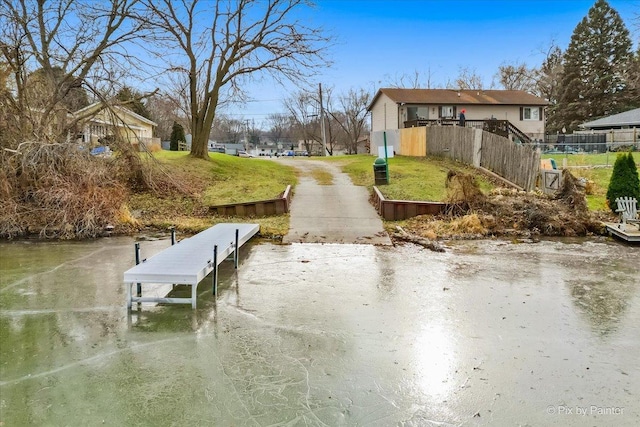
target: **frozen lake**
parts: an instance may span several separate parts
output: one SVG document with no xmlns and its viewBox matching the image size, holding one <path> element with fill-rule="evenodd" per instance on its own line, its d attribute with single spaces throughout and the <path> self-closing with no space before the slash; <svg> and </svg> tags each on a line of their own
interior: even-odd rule
<svg viewBox="0 0 640 427">
<path fill-rule="evenodd" d="M 516 425 L 573 426 L 640 426 L 640 249 L 607 240 L 551 240 L 528 244 L 489 240 L 450 243 L 446 253 L 433 253 L 413 246 L 395 247 L 326 244 L 249 244 L 242 250 L 240 269 L 235 273 L 232 261 L 222 264 L 218 299 L 214 301 L 208 277 L 199 287 L 198 307 L 142 305 L 128 315 L 122 273 L 133 265 L 133 238 L 119 237 L 86 242 L 0 242 L 0 426 L 61 425 L 382 426 Z M 170 244 L 166 239 L 141 242 L 145 258 Z M 161 295 L 171 288 L 159 286 L 155 291 Z"/>
</svg>

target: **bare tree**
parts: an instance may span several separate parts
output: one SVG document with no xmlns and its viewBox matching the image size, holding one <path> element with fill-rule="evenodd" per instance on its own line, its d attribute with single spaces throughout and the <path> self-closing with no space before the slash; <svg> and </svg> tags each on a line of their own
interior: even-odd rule
<svg viewBox="0 0 640 427">
<path fill-rule="evenodd" d="M 473 90 L 478 89 L 484 89 L 483 78 L 478 74 L 476 70 L 468 67 L 460 67 L 458 76 L 453 84 L 451 82 L 447 82 L 447 88 L 454 89 L 459 89 L 464 90 L 469 89 Z"/>
<path fill-rule="evenodd" d="M 284 105 L 295 123 L 296 134 L 303 143 L 308 153 L 313 153 L 315 144 L 320 141 L 320 132 L 318 108 L 319 104 L 316 98 L 316 94 L 300 91 L 284 101 Z"/>
<path fill-rule="evenodd" d="M 178 123 L 184 127 L 188 121 L 184 115 L 175 99 L 165 94 L 156 94 L 148 99 L 146 106 L 151 115 L 151 119 L 157 123 L 156 136 L 165 141 L 169 140 L 172 130 L 174 121 Z"/>
<path fill-rule="evenodd" d="M 549 103 L 547 110 L 547 122 L 546 127 L 548 131 L 559 131 L 562 127 L 557 112 L 557 108 L 560 96 L 560 90 L 561 78 L 563 71 L 563 52 L 553 41 L 546 51 L 546 56 L 537 73 L 536 86 L 536 95 L 546 99 Z"/>
<path fill-rule="evenodd" d="M 346 145 L 348 154 L 357 154 L 357 143 L 366 130 L 367 126 L 367 119 L 368 113 L 367 108 L 371 101 L 371 97 L 369 93 L 363 89 L 356 90 L 352 88 L 347 94 L 340 97 L 339 100 L 341 107 L 340 115 L 330 113 L 343 130 L 347 138 Z"/>
<path fill-rule="evenodd" d="M 104 64 L 128 64 L 130 59 L 124 46 L 144 34 L 144 28 L 129 19 L 132 10 L 137 6 L 138 0 L 111 0 L 99 2 L 88 2 L 72 0 L 59 0 L 55 2 L 32 0 L 0 0 L 0 52 L 11 72 L 12 96 L 8 97 L 6 106 L 12 113 L 22 138 L 30 136 L 43 140 L 59 141 L 64 138 L 77 122 L 87 118 L 79 116 L 69 122 L 68 115 L 74 102 L 64 102 L 85 89 L 93 90 L 98 84 L 96 77 L 107 79 L 113 70 L 106 70 Z M 38 91 L 37 100 L 33 95 L 34 73 L 37 69 L 38 86 L 46 89 Z"/>
<path fill-rule="evenodd" d="M 284 114 L 270 114 L 267 118 L 267 124 L 269 128 L 268 132 L 270 137 L 272 141 L 276 143 L 281 143 L 286 137 L 288 140 L 288 135 L 290 134 L 292 126 L 292 122 L 291 117 Z"/>
<path fill-rule="evenodd" d="M 386 86 L 392 87 L 403 88 L 418 89 L 422 88 L 431 89 L 437 88 L 437 85 L 434 85 L 433 80 L 433 73 L 430 66 L 426 71 L 422 73 L 415 69 L 412 73 L 406 73 L 398 75 L 396 74 L 392 79 L 389 75 L 385 75 L 386 82 Z"/>
<path fill-rule="evenodd" d="M 293 18 L 294 12 L 308 4 L 305 0 L 221 0 L 217 1 L 185 0 L 178 2 L 171 0 L 145 1 L 155 16 L 153 23 L 162 34 L 168 35 L 172 46 L 181 56 L 171 68 L 185 75 L 188 82 L 189 114 L 191 121 L 192 142 L 191 155 L 195 157 L 208 158 L 207 141 L 220 102 L 230 94 L 242 96 L 242 85 L 249 79 L 268 73 L 278 79 L 287 79 L 299 82 L 326 63 L 322 56 L 328 39 L 323 36 L 320 29 L 308 27 Z"/>
<path fill-rule="evenodd" d="M 536 80 L 537 70 L 532 68 L 528 68 L 525 63 L 516 63 L 512 64 L 504 63 L 499 66 L 499 70 L 496 76 L 499 82 L 505 90 L 519 90 L 534 93 L 536 89 Z"/>
<path fill-rule="evenodd" d="M 211 130 L 211 137 L 218 141 L 226 143 L 238 144 L 242 140 L 246 127 L 245 120 L 241 118 L 237 119 L 222 115 L 219 115 L 215 120 Z"/>
</svg>

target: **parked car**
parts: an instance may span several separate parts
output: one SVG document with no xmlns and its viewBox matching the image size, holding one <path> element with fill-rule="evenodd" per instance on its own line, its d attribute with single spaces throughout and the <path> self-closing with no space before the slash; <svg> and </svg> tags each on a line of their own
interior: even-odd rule
<svg viewBox="0 0 640 427">
<path fill-rule="evenodd" d="M 240 157 L 248 158 L 252 158 L 255 157 L 251 154 L 245 151 L 238 151 L 237 154 Z"/>
</svg>

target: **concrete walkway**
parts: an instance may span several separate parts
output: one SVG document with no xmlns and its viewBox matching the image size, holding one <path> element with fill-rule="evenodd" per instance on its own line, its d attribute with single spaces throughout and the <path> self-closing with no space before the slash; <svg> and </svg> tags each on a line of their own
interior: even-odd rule
<svg viewBox="0 0 640 427">
<path fill-rule="evenodd" d="M 339 167 L 325 162 L 306 159 L 282 158 L 274 160 L 295 167 L 299 172 L 299 184 L 296 186 L 290 210 L 290 231 L 283 239 L 283 243 L 350 243 L 384 245 L 391 245 L 390 238 L 384 230 L 382 222 L 375 209 L 368 201 L 369 195 L 365 187 L 354 186 L 347 174 L 342 173 Z M 332 185 L 320 185 L 313 177 L 314 170 L 328 172 L 333 176 Z"/>
</svg>

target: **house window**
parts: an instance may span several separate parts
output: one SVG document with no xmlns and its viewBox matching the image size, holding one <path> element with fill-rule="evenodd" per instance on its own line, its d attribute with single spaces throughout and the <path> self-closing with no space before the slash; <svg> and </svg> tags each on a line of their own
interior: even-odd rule
<svg viewBox="0 0 640 427">
<path fill-rule="evenodd" d="M 429 112 L 428 107 L 424 107 L 410 106 L 412 107 L 407 107 L 407 120 L 428 119 Z"/>
<path fill-rule="evenodd" d="M 442 118 L 455 118 L 456 116 L 456 107 L 454 106 L 440 106 L 439 111 L 439 117 Z"/>
<path fill-rule="evenodd" d="M 522 107 L 521 121 L 522 120 L 532 120 L 536 121 L 541 120 L 540 113 L 540 108 L 538 107 Z"/>
</svg>

